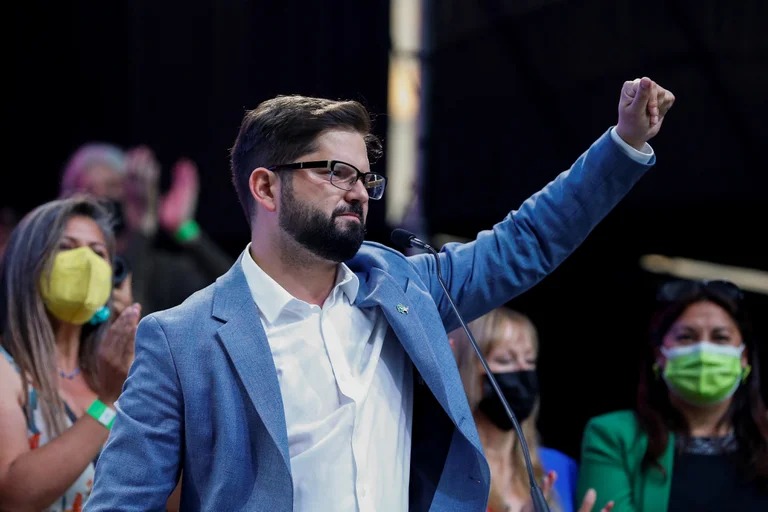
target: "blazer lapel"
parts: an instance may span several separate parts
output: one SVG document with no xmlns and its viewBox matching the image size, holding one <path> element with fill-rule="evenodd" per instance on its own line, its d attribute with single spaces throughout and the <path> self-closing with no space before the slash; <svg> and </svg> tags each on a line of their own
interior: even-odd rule
<svg viewBox="0 0 768 512">
<path fill-rule="evenodd" d="M 674 434 L 670 432 L 666 450 L 660 457 L 659 461 L 665 472 L 664 474 L 654 468 L 647 471 L 643 489 L 642 510 L 647 511 L 656 511 L 667 510 L 671 488 L 671 482 L 673 467 L 675 438 L 674 440 Z M 639 468 L 642 455 L 638 459 L 638 466 Z"/>
<path fill-rule="evenodd" d="M 286 424 L 277 376 L 268 341 L 260 320 L 258 309 L 253 301 L 239 262 L 217 281 L 214 302 L 213 315 L 225 321 L 218 331 L 220 340 L 260 418 L 280 451 L 289 470 L 290 466 Z"/>
<path fill-rule="evenodd" d="M 422 378 L 446 412 L 451 416 L 456 424 L 460 426 L 466 415 L 452 404 L 446 389 L 446 384 L 439 370 L 445 365 L 446 361 L 440 364 L 441 358 L 433 349 L 436 337 L 444 333 L 429 333 L 425 331 L 423 311 L 418 311 L 413 302 L 405 292 L 409 287 L 408 281 L 399 284 L 390 276 L 377 268 L 373 268 L 368 275 L 357 273 L 360 280 L 360 286 L 355 304 L 360 307 L 379 307 Z M 452 352 L 449 357 L 453 358 Z"/>
</svg>

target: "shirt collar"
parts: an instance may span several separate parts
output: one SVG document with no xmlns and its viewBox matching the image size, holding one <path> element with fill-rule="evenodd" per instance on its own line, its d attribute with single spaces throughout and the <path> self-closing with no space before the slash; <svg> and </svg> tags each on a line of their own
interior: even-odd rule
<svg viewBox="0 0 768 512">
<path fill-rule="evenodd" d="M 299 300 L 294 297 L 258 266 L 250 254 L 251 243 L 248 243 L 241 259 L 241 266 L 253 300 L 258 306 L 267 322 L 273 323 L 290 302 Z M 345 263 L 340 263 L 337 268 L 336 282 L 330 296 L 332 300 L 339 300 L 339 291 L 345 295 L 350 303 L 354 303 L 359 287 L 359 279 Z"/>
</svg>

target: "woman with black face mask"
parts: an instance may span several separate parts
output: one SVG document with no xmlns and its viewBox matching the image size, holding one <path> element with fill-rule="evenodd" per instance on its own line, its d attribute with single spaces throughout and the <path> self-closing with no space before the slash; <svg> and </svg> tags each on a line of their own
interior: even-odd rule
<svg viewBox="0 0 768 512">
<path fill-rule="evenodd" d="M 539 445 L 536 427 L 539 389 L 536 368 L 538 352 L 538 335 L 535 327 L 528 317 L 516 311 L 504 307 L 498 308 L 468 324 L 471 331 L 499 387 L 521 427 L 527 442 L 535 476 L 544 489 L 554 481 L 554 490 L 547 499 L 551 511 L 574 512 L 577 463 L 570 457 L 559 451 Z M 485 371 L 463 329 L 458 329 L 449 334 L 468 399 L 491 471 L 491 488 L 488 505 L 488 512 L 506 512 L 533 511 L 533 506 L 530 497 L 530 485 L 522 449 L 513 426 L 501 401 L 494 391 Z M 597 496 L 592 492 L 587 493 L 578 512 L 592 511 Z M 602 510 L 606 512 L 611 510 L 613 503 L 609 502 Z"/>
</svg>

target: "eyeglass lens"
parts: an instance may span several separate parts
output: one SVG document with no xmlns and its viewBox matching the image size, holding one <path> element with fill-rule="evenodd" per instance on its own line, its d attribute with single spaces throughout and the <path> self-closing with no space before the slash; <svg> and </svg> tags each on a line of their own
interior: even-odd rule
<svg viewBox="0 0 768 512">
<path fill-rule="evenodd" d="M 356 168 L 342 162 L 334 162 L 331 175 L 331 182 L 336 186 L 349 191 L 357 180 L 360 173 Z M 371 173 L 363 173 L 363 183 L 369 195 L 373 199 L 378 199 L 382 197 L 384 191 L 385 181 L 382 175 Z"/>
</svg>

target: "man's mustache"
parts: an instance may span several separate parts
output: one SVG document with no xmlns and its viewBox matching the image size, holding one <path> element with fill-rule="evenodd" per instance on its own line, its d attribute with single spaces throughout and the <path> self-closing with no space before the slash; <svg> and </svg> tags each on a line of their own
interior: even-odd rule
<svg viewBox="0 0 768 512">
<path fill-rule="evenodd" d="M 342 208 L 336 209 L 333 213 L 333 217 L 335 217 L 351 213 L 357 215 L 362 219 L 363 217 L 363 208 L 361 204 L 357 203 L 347 208 Z"/>
</svg>

